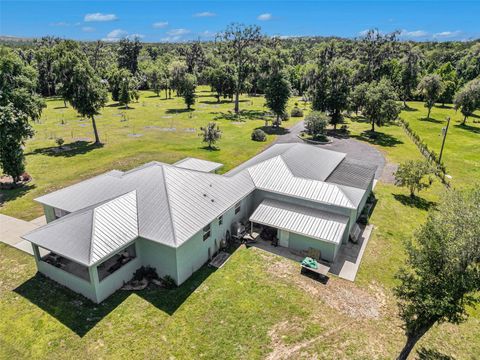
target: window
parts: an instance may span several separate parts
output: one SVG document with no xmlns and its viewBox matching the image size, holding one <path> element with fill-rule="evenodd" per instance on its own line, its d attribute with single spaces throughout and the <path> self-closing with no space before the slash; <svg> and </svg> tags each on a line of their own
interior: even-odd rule
<svg viewBox="0 0 480 360">
<path fill-rule="evenodd" d="M 60 218 L 68 214 L 69 213 L 61 209 L 54 208 L 53 211 L 54 209 L 54 213 L 55 219 L 56 219 Z"/>
<path fill-rule="evenodd" d="M 235 207 L 235 214 L 238 214 L 241 210 L 241 204 L 240 202 L 236 204 Z"/>
<path fill-rule="evenodd" d="M 218 219 L 219 225 L 222 225 L 223 223 L 223 215 L 219 216 Z"/>
<path fill-rule="evenodd" d="M 203 229 L 203 241 L 205 241 L 210 237 L 211 233 L 211 228 L 210 224 L 206 226 Z"/>
</svg>

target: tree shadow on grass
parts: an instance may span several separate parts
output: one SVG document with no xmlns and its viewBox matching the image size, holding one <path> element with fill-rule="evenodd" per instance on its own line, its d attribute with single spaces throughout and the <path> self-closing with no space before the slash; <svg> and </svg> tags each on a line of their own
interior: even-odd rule
<svg viewBox="0 0 480 360">
<path fill-rule="evenodd" d="M 168 114 L 175 114 L 188 112 L 192 112 L 195 110 L 193 109 L 181 108 L 183 109 L 166 109 L 165 113 L 166 112 Z"/>
<path fill-rule="evenodd" d="M 480 127 L 473 126 L 466 124 L 456 124 L 458 125 L 453 125 L 457 128 L 469 131 L 476 134 L 480 134 Z"/>
<path fill-rule="evenodd" d="M 213 120 L 224 120 L 235 121 L 258 120 L 265 120 L 266 113 L 264 111 L 254 110 L 243 110 L 236 114 L 232 111 L 222 112 L 210 112 L 210 114 L 216 115 Z"/>
<path fill-rule="evenodd" d="M 169 290 L 150 284 L 146 289 L 139 291 L 127 291 L 119 290 L 101 303 L 97 304 L 44 276 L 38 273 L 12 291 L 21 296 L 53 317 L 82 338 L 104 318 L 113 311 L 127 298 L 134 293 L 167 314 L 172 315 L 185 301 L 216 269 L 204 265 L 185 282 L 177 288 Z M 128 321 L 128 314 L 123 320 Z"/>
<path fill-rule="evenodd" d="M 122 105 L 118 102 L 113 102 L 115 103 L 108 104 L 104 107 L 119 107 Z"/>
<path fill-rule="evenodd" d="M 403 144 L 403 141 L 399 140 L 395 137 L 391 135 L 381 132 L 377 131 L 373 132 L 371 130 L 367 130 L 358 135 L 352 135 L 352 137 L 362 141 L 369 142 L 367 143 L 378 145 L 384 147 L 393 147 L 397 145 Z"/>
<path fill-rule="evenodd" d="M 442 123 L 446 122 L 444 120 L 440 120 L 433 118 L 432 118 L 423 117 L 419 119 L 424 122 L 438 123 Z"/>
<path fill-rule="evenodd" d="M 220 101 L 212 100 L 208 100 L 200 101 L 200 103 L 212 105 L 232 104 L 233 104 L 233 101 L 228 99 L 221 99 Z M 242 101 L 244 101 L 243 99 Z"/>
<path fill-rule="evenodd" d="M 413 108 L 408 106 L 408 103 L 406 106 L 402 107 L 402 111 L 413 112 L 415 112 L 419 110 L 415 108 Z"/>
<path fill-rule="evenodd" d="M 36 184 L 25 184 L 12 189 L 4 189 L 0 190 L 0 205 L 2 205 L 7 202 L 17 200 L 15 199 L 20 198 L 22 197 L 30 191 L 36 188 Z"/>
<path fill-rule="evenodd" d="M 201 147 L 200 148 L 200 149 L 210 151 L 220 151 L 220 148 L 219 148 L 215 146 L 208 147 L 210 146 L 206 145 Z"/>
<path fill-rule="evenodd" d="M 257 127 L 256 130 L 258 129 L 263 130 L 266 134 L 271 135 L 284 135 L 289 133 L 290 132 L 289 129 L 282 127 L 264 126 L 260 127 Z"/>
<path fill-rule="evenodd" d="M 455 360 L 455 358 L 451 356 L 442 353 L 436 350 L 432 349 L 428 349 L 424 347 L 422 347 L 417 351 L 418 359 L 421 360 Z"/>
<path fill-rule="evenodd" d="M 83 141 L 77 141 L 75 142 L 63 145 L 62 150 L 57 146 L 48 147 L 44 148 L 37 149 L 29 153 L 25 154 L 26 156 L 40 154 L 57 157 L 71 157 L 82 154 L 85 154 L 95 149 L 103 148 L 103 144 L 96 144 L 91 142 Z"/>
<path fill-rule="evenodd" d="M 428 211 L 431 207 L 435 206 L 436 204 L 435 202 L 429 201 L 417 196 L 413 197 L 413 198 L 409 196 L 402 194 L 393 194 L 394 198 L 402 204 L 406 206 L 418 208 L 419 209 Z"/>
</svg>

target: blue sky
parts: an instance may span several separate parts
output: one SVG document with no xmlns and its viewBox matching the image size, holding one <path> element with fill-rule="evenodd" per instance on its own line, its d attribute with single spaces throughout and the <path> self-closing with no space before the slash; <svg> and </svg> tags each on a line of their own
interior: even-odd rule
<svg viewBox="0 0 480 360">
<path fill-rule="evenodd" d="M 27 37 L 38 37 L 48 35 L 84 40 L 101 39 L 115 41 L 122 37 L 138 35 L 145 42 L 172 41 L 182 41 L 196 39 L 210 40 L 230 22 L 260 25 L 265 33 L 270 35 L 291 36 L 310 35 L 352 37 L 359 36 L 365 29 L 376 28 L 383 32 L 402 30 L 402 38 L 416 40 L 464 40 L 480 37 L 480 1 L 292 1 L 166 1 L 162 0 L 139 1 L 118 0 L 114 1 L 84 0 L 46 1 L 0 0 L 0 35 Z"/>
</svg>

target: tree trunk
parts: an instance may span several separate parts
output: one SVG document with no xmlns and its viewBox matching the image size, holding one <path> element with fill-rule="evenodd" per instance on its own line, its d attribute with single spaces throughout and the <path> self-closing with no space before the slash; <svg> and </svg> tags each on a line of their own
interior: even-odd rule
<svg viewBox="0 0 480 360">
<path fill-rule="evenodd" d="M 403 100 L 403 104 L 404 108 L 407 108 L 406 100 Z"/>
<path fill-rule="evenodd" d="M 407 340 L 403 348 L 397 358 L 397 360 L 406 360 L 416 344 L 430 328 L 432 326 L 430 326 L 423 328 L 419 329 L 417 333 L 407 335 Z"/>
<path fill-rule="evenodd" d="M 95 142 L 96 145 L 100 144 L 100 141 L 96 124 L 94 116 L 92 114 L 91 118 L 93 129 L 94 130 Z"/>
<path fill-rule="evenodd" d="M 462 125 L 465 125 L 467 120 L 467 116 L 465 115 L 463 120 Z"/>
<path fill-rule="evenodd" d="M 64 98 L 63 100 L 64 104 L 64 108 L 67 108 L 66 100 Z"/>
<path fill-rule="evenodd" d="M 372 133 L 375 132 L 375 121 L 372 121 L 372 126 L 371 131 Z"/>
<path fill-rule="evenodd" d="M 427 119 L 430 119 L 431 107 L 428 107 L 428 110 Z"/>
<path fill-rule="evenodd" d="M 235 114 L 238 114 L 239 112 L 239 92 L 240 91 L 236 90 L 235 95 L 235 101 L 234 110 Z"/>
</svg>

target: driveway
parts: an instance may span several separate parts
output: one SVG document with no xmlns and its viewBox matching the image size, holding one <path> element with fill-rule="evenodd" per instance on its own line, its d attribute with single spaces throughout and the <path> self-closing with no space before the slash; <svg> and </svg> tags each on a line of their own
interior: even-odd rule
<svg viewBox="0 0 480 360">
<path fill-rule="evenodd" d="M 32 245 L 27 241 L 22 239 L 21 236 L 41 226 L 46 223 L 44 216 L 40 217 L 29 222 L 2 214 L 0 214 L 0 241 L 32 255 L 33 255 Z"/>
<path fill-rule="evenodd" d="M 379 180 L 386 165 L 386 160 L 382 153 L 374 147 L 366 143 L 350 138 L 342 139 L 344 138 L 332 138 L 332 143 L 321 145 L 311 145 L 323 148 L 344 153 L 345 153 L 351 158 L 371 163 L 377 165 L 377 169 L 375 178 Z M 293 143 L 291 142 L 306 143 L 298 137 L 300 133 L 304 128 L 304 122 L 301 121 L 289 129 L 288 133 L 283 135 L 279 135 L 275 143 Z"/>
</svg>

